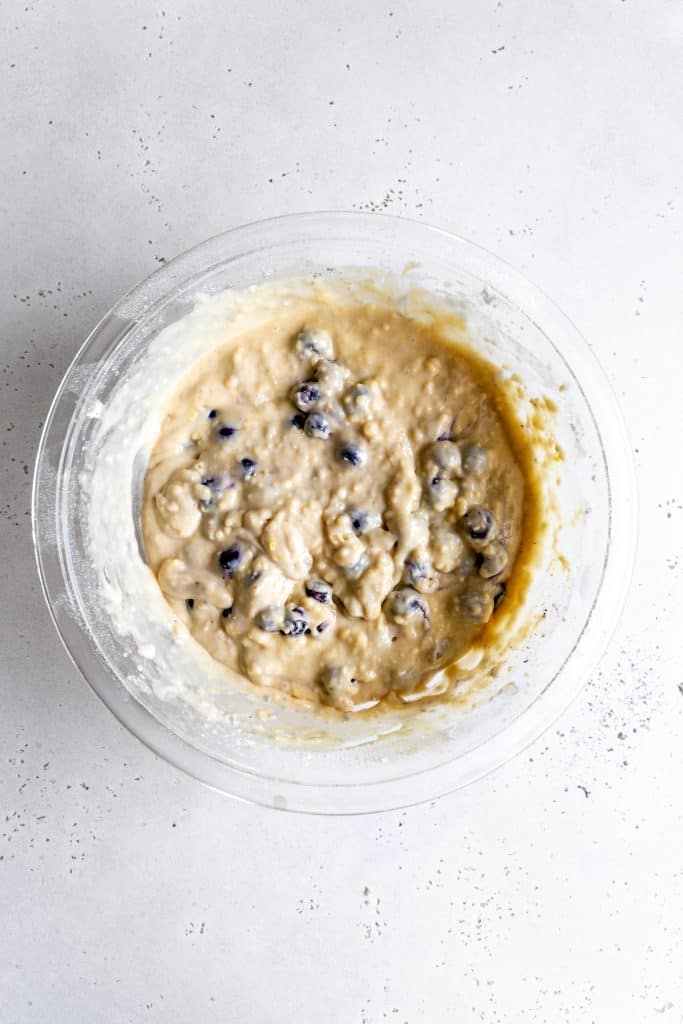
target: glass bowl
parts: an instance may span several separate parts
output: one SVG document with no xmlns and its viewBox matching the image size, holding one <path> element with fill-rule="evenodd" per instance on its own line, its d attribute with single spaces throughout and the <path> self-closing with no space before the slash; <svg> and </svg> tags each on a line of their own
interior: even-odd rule
<svg viewBox="0 0 683 1024">
<path fill-rule="evenodd" d="M 594 669 L 616 625 L 631 575 L 636 529 L 635 481 L 629 446 L 618 406 L 600 367 L 572 323 L 524 277 L 483 249 L 443 231 L 400 218 L 341 212 L 287 216 L 245 226 L 214 237 L 168 263 L 122 298 L 87 338 L 68 370 L 49 409 L 38 452 L 32 495 L 33 534 L 40 579 L 54 623 L 74 663 L 99 697 L 128 729 L 157 754 L 221 792 L 272 807 L 320 813 L 361 813 L 410 805 L 456 789 L 493 770 L 533 741 L 571 701 Z M 464 715 L 451 705 L 429 704 L 403 727 L 395 715 L 373 720 L 358 714 L 322 730 L 313 716 L 276 707 L 240 689 L 228 692 L 209 685 L 211 659 L 205 655 L 206 679 L 197 679 L 188 663 L 185 695 L 168 687 L 155 655 L 164 632 L 155 619 L 155 598 L 130 597 L 135 628 L 122 632 L 105 605 L 89 551 L 88 517 L 92 502 L 105 503 L 119 517 L 110 519 L 130 557 L 140 559 L 137 513 L 146 452 L 138 452 L 121 493 L 104 494 L 92 477 L 103 442 L 101 412 L 118 399 L 123 381 L 151 379 L 149 359 L 161 330 L 191 310 L 196 295 L 307 275 L 361 275 L 378 270 L 425 289 L 461 312 L 483 354 L 522 380 L 528 395 L 553 399 L 557 438 L 566 456 L 553 487 L 558 516 L 554 539 L 559 557 L 537 574 L 529 591 L 527 629 L 496 675 L 495 697 L 483 699 Z"/>
</svg>

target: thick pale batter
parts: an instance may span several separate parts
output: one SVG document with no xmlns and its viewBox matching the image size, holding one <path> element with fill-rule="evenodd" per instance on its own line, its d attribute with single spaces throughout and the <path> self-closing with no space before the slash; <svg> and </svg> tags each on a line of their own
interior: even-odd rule
<svg viewBox="0 0 683 1024">
<path fill-rule="evenodd" d="M 257 684 L 345 711 L 364 708 L 387 696 L 412 692 L 469 647 L 502 599 L 521 539 L 525 483 L 505 432 L 486 371 L 432 331 L 401 315 L 365 306 L 347 307 L 305 301 L 287 305 L 266 325 L 240 335 L 208 357 L 187 377 L 169 409 L 149 464 L 141 515 L 146 556 L 171 607 L 210 654 Z"/>
</svg>

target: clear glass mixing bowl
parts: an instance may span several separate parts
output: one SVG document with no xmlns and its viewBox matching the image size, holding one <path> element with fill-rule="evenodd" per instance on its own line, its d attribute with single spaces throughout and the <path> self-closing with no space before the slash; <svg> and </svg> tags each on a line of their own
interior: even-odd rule
<svg viewBox="0 0 683 1024">
<path fill-rule="evenodd" d="M 633 466 L 620 412 L 602 371 L 575 327 L 540 291 L 505 263 L 457 236 L 405 219 L 353 213 L 317 213 L 289 216 L 248 225 L 210 239 L 167 264 L 135 288 L 108 313 L 81 347 L 57 391 L 44 427 L 35 468 L 32 508 L 35 550 L 44 593 L 58 631 L 74 663 L 97 694 L 123 724 L 160 756 L 222 792 L 269 806 L 321 813 L 359 813 L 409 805 L 458 788 L 494 769 L 534 740 L 570 702 L 594 669 L 616 625 L 630 579 L 635 542 L 636 506 Z M 549 567 L 533 581 L 530 612 L 537 624 L 507 659 L 497 682 L 498 696 L 463 715 L 450 706 L 430 706 L 405 730 L 388 718 L 382 737 L 359 716 L 339 725 L 325 741 L 280 742 L 278 735 L 314 735 L 315 723 L 296 712 L 275 710 L 274 728 L 263 728 L 263 706 L 242 693 L 211 696 L 213 714 L 201 714 L 189 702 L 167 696 L 152 659 L 145 659 L 130 637 L 121 635 L 103 609 L 88 556 L 87 527 L 90 496 L 86 463 L 97 450 L 99 421 L 91 410 L 105 406 L 122 381 L 144 372 L 146 352 L 160 330 L 189 311 L 198 292 L 211 293 L 275 279 L 380 268 L 400 276 L 410 266 L 410 280 L 455 303 L 474 326 L 488 357 L 520 375 L 529 394 L 550 394 L 557 407 L 557 432 L 566 456 L 556 490 L 562 519 L 557 540 L 571 570 Z M 141 473 L 135 472 L 127 495 L 111 495 L 131 508 L 128 542 L 134 543 Z"/>
</svg>

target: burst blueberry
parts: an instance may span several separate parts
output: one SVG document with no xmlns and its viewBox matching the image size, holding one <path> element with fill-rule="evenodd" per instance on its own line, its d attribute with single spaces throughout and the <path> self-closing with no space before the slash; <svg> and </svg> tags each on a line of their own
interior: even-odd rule
<svg viewBox="0 0 683 1024">
<path fill-rule="evenodd" d="M 300 636 L 305 634 L 310 631 L 305 619 L 293 619 L 285 621 L 285 627 L 282 631 L 284 635 L 291 636 Z"/>
<path fill-rule="evenodd" d="M 280 631 L 282 635 L 291 636 L 300 636 L 311 632 L 305 611 L 302 607 L 294 604 L 287 604 L 285 611 L 285 616 L 284 623 Z"/>
</svg>

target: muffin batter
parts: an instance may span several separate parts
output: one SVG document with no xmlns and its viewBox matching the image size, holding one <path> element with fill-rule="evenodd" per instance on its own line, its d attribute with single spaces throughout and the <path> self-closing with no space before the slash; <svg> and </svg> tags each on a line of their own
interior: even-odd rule
<svg viewBox="0 0 683 1024">
<path fill-rule="evenodd" d="M 168 410 L 147 471 L 142 512 L 142 528 L 147 559 L 169 604 L 197 641 L 217 659 L 258 685 L 343 711 L 360 710 L 393 695 L 405 695 L 429 685 L 429 679 L 469 648 L 502 600 L 521 540 L 525 483 L 496 408 L 492 374 L 432 330 L 399 314 L 373 307 L 304 303 L 286 305 L 272 320 L 218 347 L 187 377 Z"/>
</svg>

